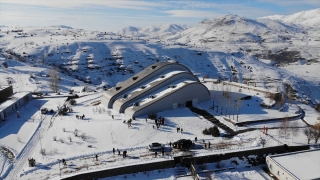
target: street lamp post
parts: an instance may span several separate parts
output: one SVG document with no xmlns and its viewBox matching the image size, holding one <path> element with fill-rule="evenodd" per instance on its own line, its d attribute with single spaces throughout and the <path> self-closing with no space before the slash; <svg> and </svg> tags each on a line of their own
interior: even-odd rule
<svg viewBox="0 0 320 180">
<path fill-rule="evenodd" d="M 59 166 L 60 177 L 61 179 L 61 171 L 60 164 L 61 160 L 59 159 L 58 158 Z"/>
<path fill-rule="evenodd" d="M 44 155 L 43 150 L 41 141 L 41 137 L 40 133 L 41 129 L 39 132 L 39 137 L 40 145 L 41 151 L 40 149 L 42 156 L 43 160 L 44 158 L 44 157 L 43 153 Z"/>
</svg>

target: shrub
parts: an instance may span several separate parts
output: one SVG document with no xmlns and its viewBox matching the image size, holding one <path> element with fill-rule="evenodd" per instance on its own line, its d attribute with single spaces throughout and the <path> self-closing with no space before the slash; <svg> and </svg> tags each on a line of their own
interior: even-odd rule
<svg viewBox="0 0 320 180">
<path fill-rule="evenodd" d="M 8 66 L 7 62 L 3 62 L 2 64 L 4 68 L 8 68 Z"/>
<path fill-rule="evenodd" d="M 221 161 L 217 163 L 216 167 L 219 168 L 223 168 L 225 166 L 226 162 Z"/>
<path fill-rule="evenodd" d="M 86 134 L 84 133 L 83 134 L 82 132 L 81 137 L 84 142 L 87 138 Z"/>
<path fill-rule="evenodd" d="M 209 134 L 209 130 L 207 128 L 202 131 L 202 132 L 204 135 L 208 135 Z"/>
<path fill-rule="evenodd" d="M 76 105 L 76 100 L 72 99 L 68 102 L 72 105 Z"/>
<path fill-rule="evenodd" d="M 209 130 L 210 134 L 215 137 L 219 137 L 220 135 L 220 134 L 219 130 L 217 126 L 212 126 L 214 127 L 210 127 Z"/>
<path fill-rule="evenodd" d="M 42 148 L 41 150 L 40 148 L 40 154 L 45 155 L 46 155 L 46 149 Z"/>
<path fill-rule="evenodd" d="M 78 135 L 78 130 L 76 128 L 73 133 L 77 138 Z"/>
</svg>

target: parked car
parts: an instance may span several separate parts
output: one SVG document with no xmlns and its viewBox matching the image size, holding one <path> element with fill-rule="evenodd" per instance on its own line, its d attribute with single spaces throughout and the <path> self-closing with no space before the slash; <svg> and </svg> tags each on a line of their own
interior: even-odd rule
<svg viewBox="0 0 320 180">
<path fill-rule="evenodd" d="M 191 140 L 189 139 L 181 139 L 173 143 L 173 148 L 182 149 L 189 149 L 192 145 L 193 144 Z"/>
<path fill-rule="evenodd" d="M 151 150 L 158 150 L 165 147 L 163 146 L 165 145 L 156 142 L 154 143 L 150 143 L 152 144 L 148 145 L 148 148 Z"/>
<path fill-rule="evenodd" d="M 41 114 L 47 114 L 48 110 L 47 108 L 42 108 L 41 110 Z"/>
</svg>

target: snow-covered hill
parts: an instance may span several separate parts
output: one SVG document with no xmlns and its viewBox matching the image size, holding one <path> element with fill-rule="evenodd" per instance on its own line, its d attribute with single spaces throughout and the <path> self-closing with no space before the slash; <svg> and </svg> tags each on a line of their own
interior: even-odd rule
<svg viewBox="0 0 320 180">
<path fill-rule="evenodd" d="M 296 33 L 301 33 L 301 29 L 291 26 L 286 25 L 277 21 L 269 20 L 255 20 L 242 17 L 235 15 L 227 15 L 219 18 L 215 18 L 211 20 L 207 19 L 202 21 L 193 27 L 188 29 L 184 31 L 180 34 L 175 36 L 176 39 L 181 42 L 194 44 L 199 43 L 215 42 L 240 43 L 258 43 L 260 44 L 264 42 L 275 42 L 284 41 L 292 36 Z"/>
<path fill-rule="evenodd" d="M 173 35 L 189 28 L 190 27 L 186 25 L 170 24 L 166 24 L 168 25 L 149 26 L 139 28 L 131 26 L 121 29 L 118 33 L 119 35 L 135 37 L 140 37 L 159 38 L 157 39 L 162 38 L 168 36 Z"/>
<path fill-rule="evenodd" d="M 270 16 L 262 17 L 264 19 L 268 19 L 279 20 L 285 23 L 290 24 L 297 24 L 301 25 L 305 27 L 318 28 L 320 27 L 320 8 L 312 10 L 299 12 L 292 15 L 274 15 Z"/>
<path fill-rule="evenodd" d="M 320 101 L 319 81 L 320 53 L 320 36 L 316 33 L 311 33 L 307 30 L 295 25 L 289 25 L 275 20 L 265 19 L 254 20 L 234 15 L 227 15 L 213 20 L 205 19 L 193 27 L 189 28 L 177 25 L 169 25 L 140 28 L 130 27 L 124 28 L 120 33 L 111 33 L 85 30 L 72 28 L 65 26 L 37 27 L 3 27 L 0 32 L 1 42 L 1 54 L 3 58 L 0 63 L 6 62 L 10 67 L 11 59 L 15 59 L 28 64 L 45 68 L 56 66 L 66 75 L 84 82 L 93 84 L 97 86 L 114 86 L 117 82 L 125 80 L 153 63 L 160 61 L 174 60 L 185 65 L 200 77 L 208 76 L 214 78 L 229 79 L 233 81 L 254 83 L 258 86 L 285 91 L 288 86 L 292 86 L 296 93 L 297 99 L 305 101 L 309 99 L 314 103 Z M 1 79 L 0 83 L 6 83 L 6 79 Z M 9 69 L 6 73 L 10 74 Z"/>
</svg>

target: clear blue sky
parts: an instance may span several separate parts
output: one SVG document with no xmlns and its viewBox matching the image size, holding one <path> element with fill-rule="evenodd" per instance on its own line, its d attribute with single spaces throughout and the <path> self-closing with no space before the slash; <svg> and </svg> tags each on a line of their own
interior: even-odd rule
<svg viewBox="0 0 320 180">
<path fill-rule="evenodd" d="M 115 31 L 127 26 L 133 26 L 140 27 L 152 25 L 171 24 L 183 24 L 194 25 L 205 18 L 213 18 L 222 16 L 228 14 L 236 14 L 250 18 L 255 18 L 270 15 L 280 14 L 281 15 L 289 15 L 301 11 L 315 9 L 320 7 L 320 0 L 0 0 L 0 25 L 13 26 L 35 26 L 66 25 L 75 28 L 81 28 L 90 30 L 109 31 Z"/>
</svg>

